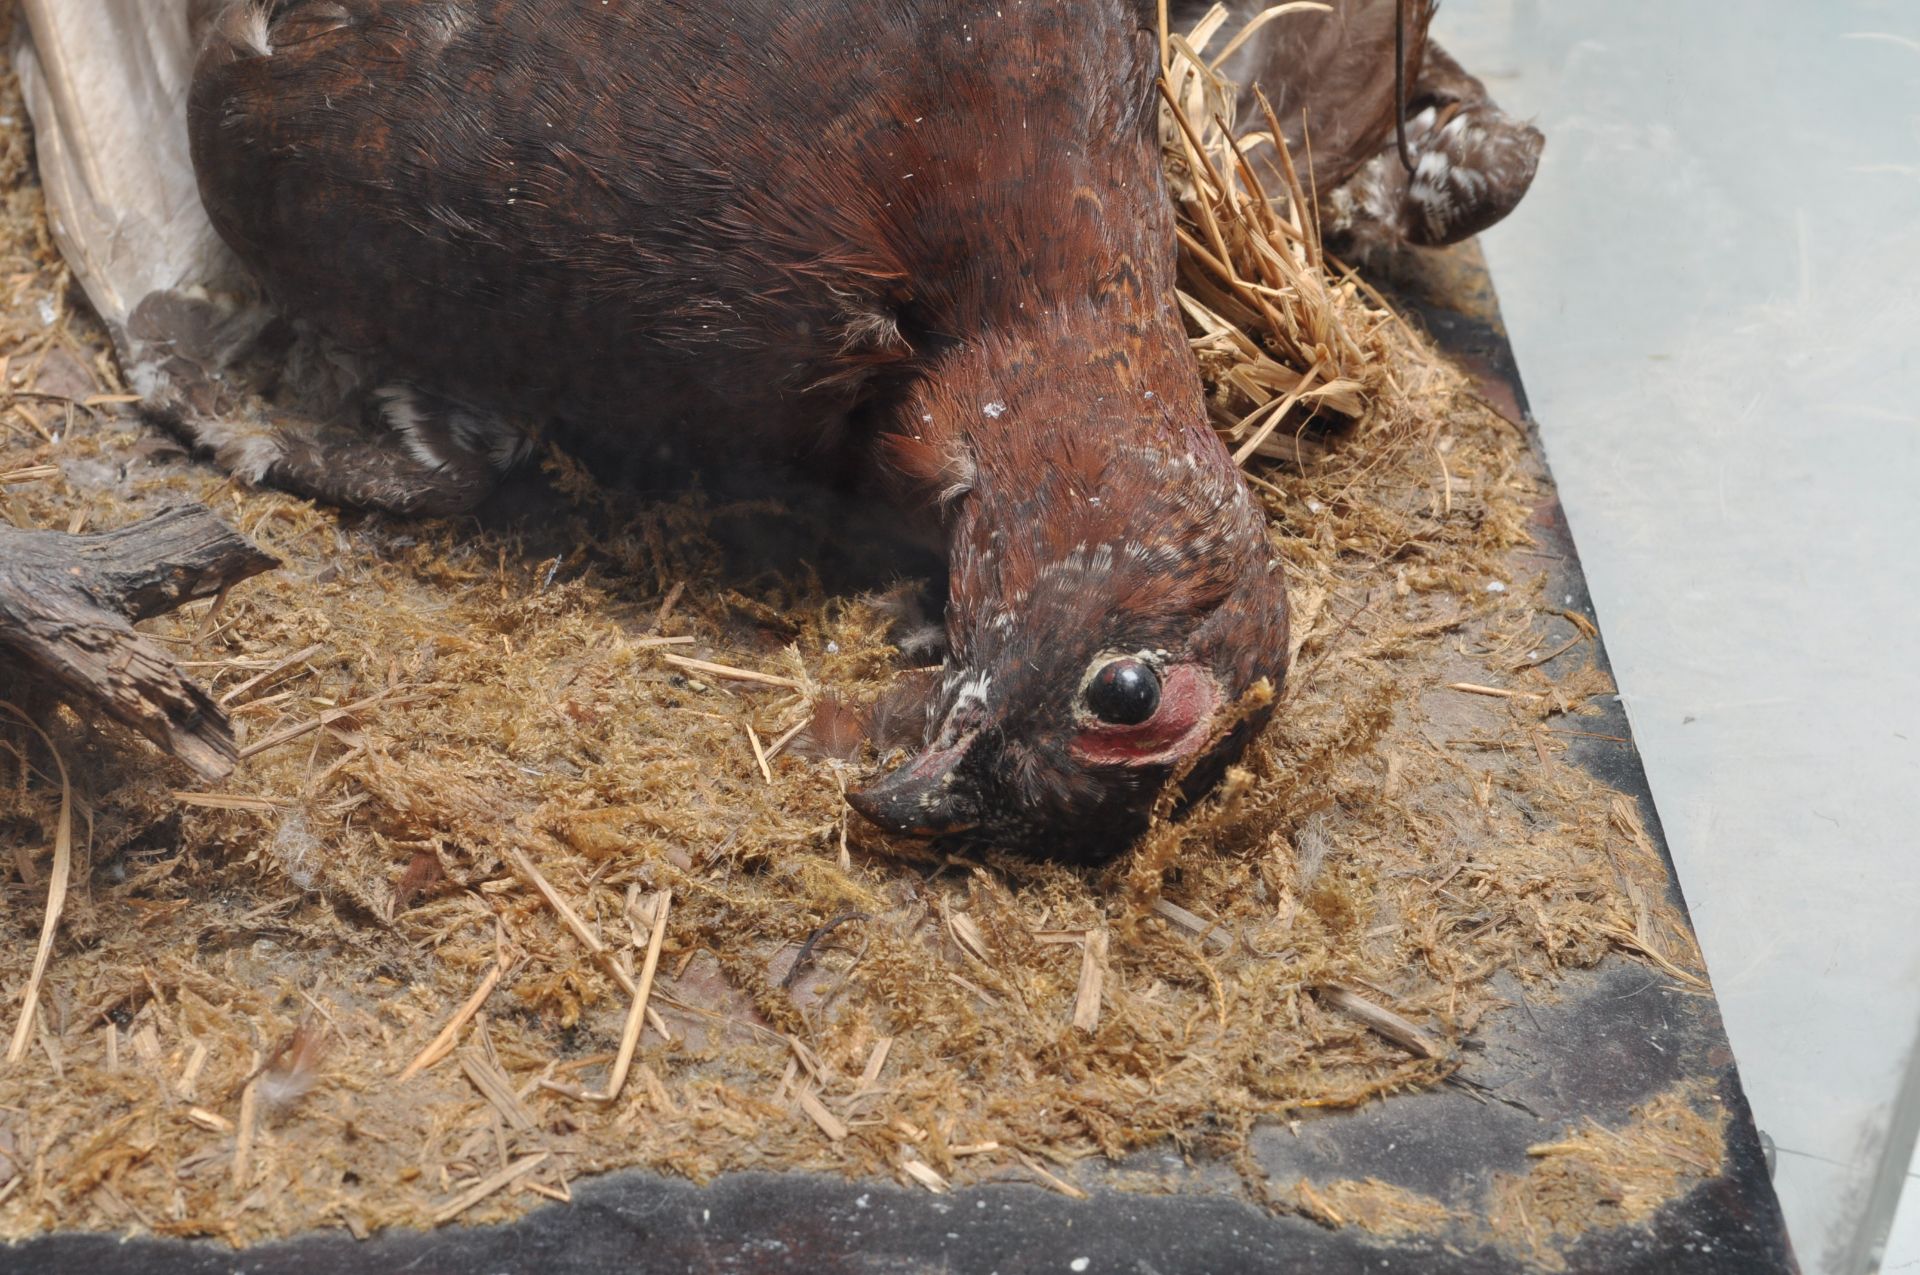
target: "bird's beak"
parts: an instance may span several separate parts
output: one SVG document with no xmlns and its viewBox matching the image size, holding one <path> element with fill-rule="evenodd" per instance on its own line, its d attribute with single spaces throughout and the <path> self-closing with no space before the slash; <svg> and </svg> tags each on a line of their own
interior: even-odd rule
<svg viewBox="0 0 1920 1275">
<path fill-rule="evenodd" d="M 867 787 L 847 794 L 848 803 L 869 821 L 892 833 L 917 836 L 937 836 L 965 831 L 981 821 L 976 798 L 965 786 L 957 770 L 973 740 L 971 731 L 949 746 L 927 749 Z"/>
</svg>

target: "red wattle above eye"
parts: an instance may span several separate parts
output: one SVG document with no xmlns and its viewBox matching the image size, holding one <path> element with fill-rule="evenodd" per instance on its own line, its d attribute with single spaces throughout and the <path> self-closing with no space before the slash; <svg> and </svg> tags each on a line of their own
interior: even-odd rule
<svg viewBox="0 0 1920 1275">
<path fill-rule="evenodd" d="M 1159 708 L 1149 720 L 1135 725 L 1116 725 L 1095 721 L 1086 726 L 1073 741 L 1070 749 L 1075 759 L 1092 764 L 1150 764 L 1177 761 L 1201 743 L 1221 699 L 1214 679 L 1196 664 L 1178 664 L 1167 669 L 1162 676 Z"/>
</svg>

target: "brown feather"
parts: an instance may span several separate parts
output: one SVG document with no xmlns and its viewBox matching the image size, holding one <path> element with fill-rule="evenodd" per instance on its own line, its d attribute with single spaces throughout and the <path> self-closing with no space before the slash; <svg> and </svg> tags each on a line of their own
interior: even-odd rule
<svg viewBox="0 0 1920 1275">
<path fill-rule="evenodd" d="M 793 742 L 794 752 L 803 756 L 849 761 L 857 756 L 867 736 L 865 715 L 845 703 L 834 693 L 826 693 L 816 702 L 812 716 Z"/>
<path fill-rule="evenodd" d="M 1014 849 L 1094 860 L 1122 851 L 1139 833 L 1170 774 L 1216 775 L 1248 733 L 1213 744 L 1202 718 L 1287 666 L 1285 581 L 1244 481 L 1210 426 L 1174 291 L 1174 231 L 1159 155 L 1153 7 L 1135 0 L 827 0 L 801 6 L 767 0 L 618 0 L 587 6 L 533 0 L 281 0 L 261 41 L 214 36 L 196 73 L 190 124 L 201 189 L 217 227 L 283 304 L 402 388 L 407 448 L 430 467 L 459 466 L 442 439 L 477 438 L 510 450 L 509 421 L 562 422 L 650 460 L 669 452 L 716 468 L 781 459 L 852 480 L 885 475 L 904 512 L 932 511 L 948 547 L 947 661 L 924 711 L 888 706 L 922 749 L 899 773 L 853 797 L 867 814 L 895 830 L 957 829 Z M 1099 748 L 1086 689 L 1095 670 L 1123 656 L 1164 681 L 1177 719 Z M 835 708 L 820 728 L 825 749 L 858 747 Z"/>
</svg>

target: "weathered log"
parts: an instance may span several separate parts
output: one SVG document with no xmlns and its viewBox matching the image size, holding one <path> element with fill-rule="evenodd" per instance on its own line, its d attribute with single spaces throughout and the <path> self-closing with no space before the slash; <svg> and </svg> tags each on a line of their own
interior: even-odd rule
<svg viewBox="0 0 1920 1275">
<path fill-rule="evenodd" d="M 228 775 L 237 760 L 237 749 L 226 714 L 152 639 L 133 630 L 131 622 L 162 614 L 278 565 L 278 561 L 235 532 L 203 505 L 175 506 L 117 530 L 81 536 L 0 525 L 0 645 L 30 669 L 50 677 L 76 705 L 92 705 L 138 731 L 210 779 Z"/>
</svg>

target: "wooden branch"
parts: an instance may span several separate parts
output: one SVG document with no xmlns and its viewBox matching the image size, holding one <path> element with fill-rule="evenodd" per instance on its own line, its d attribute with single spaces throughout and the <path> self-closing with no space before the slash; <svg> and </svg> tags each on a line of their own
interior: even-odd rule
<svg viewBox="0 0 1920 1275">
<path fill-rule="evenodd" d="M 0 645 L 31 670 L 48 676 L 67 694 L 136 729 L 210 779 L 227 775 L 238 758 L 228 718 L 155 642 L 134 630 L 129 622 L 164 613 L 192 600 L 214 596 L 229 586 L 279 564 L 200 505 L 176 506 L 114 531 L 80 536 L 0 525 Z"/>
</svg>

